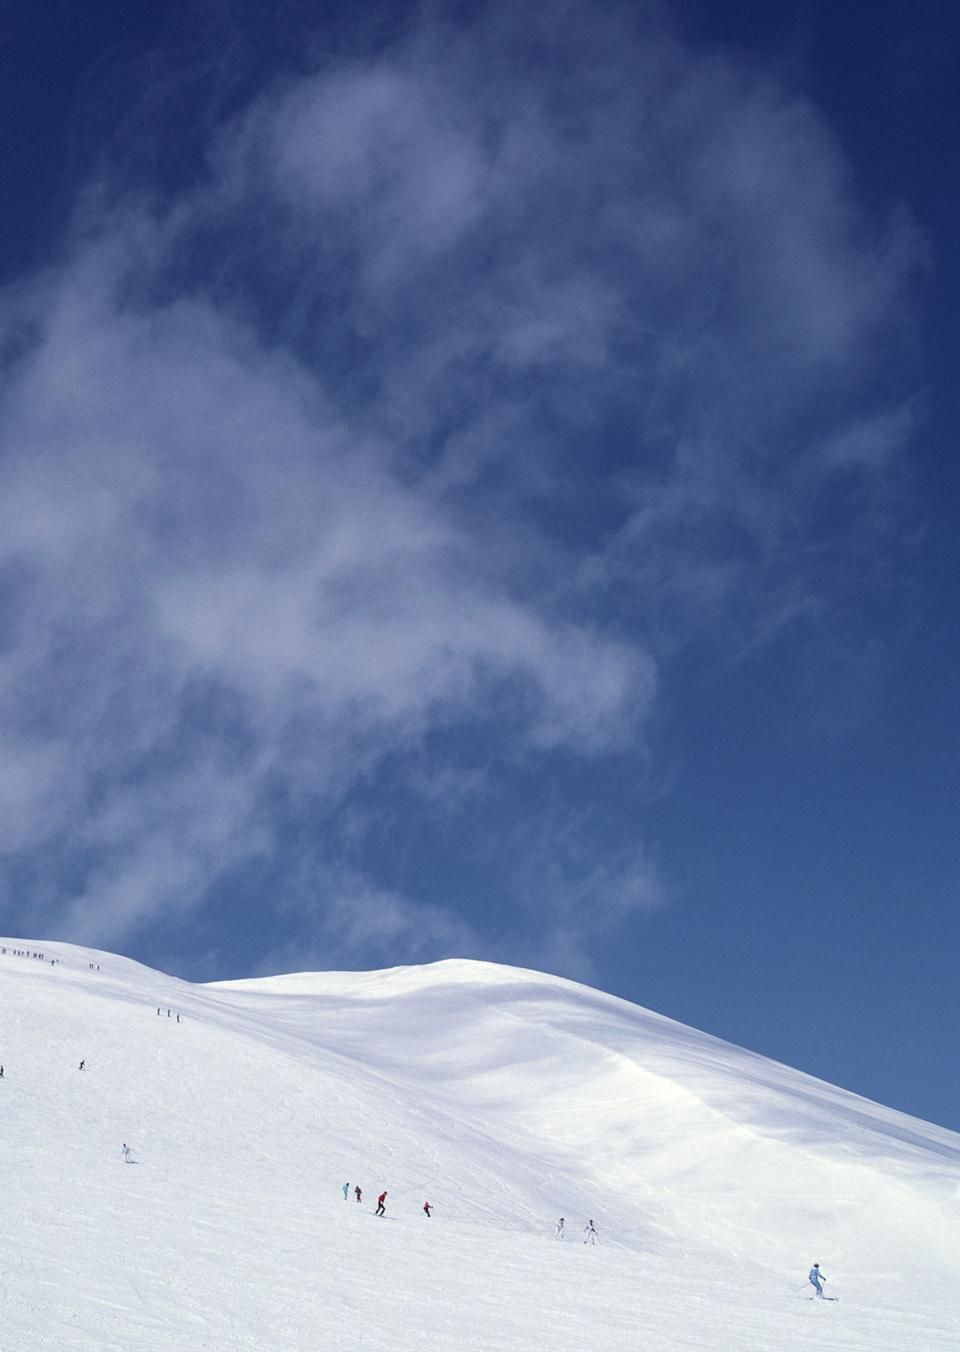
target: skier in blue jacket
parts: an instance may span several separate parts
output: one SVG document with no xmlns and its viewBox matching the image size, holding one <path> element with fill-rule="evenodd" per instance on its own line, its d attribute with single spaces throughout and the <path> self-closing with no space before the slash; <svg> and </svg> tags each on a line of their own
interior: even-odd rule
<svg viewBox="0 0 960 1352">
<path fill-rule="evenodd" d="M 819 1264 L 815 1262 L 809 1274 L 809 1282 L 814 1286 L 817 1297 L 823 1298 L 823 1291 L 821 1283 L 827 1279 L 820 1273 Z"/>
</svg>

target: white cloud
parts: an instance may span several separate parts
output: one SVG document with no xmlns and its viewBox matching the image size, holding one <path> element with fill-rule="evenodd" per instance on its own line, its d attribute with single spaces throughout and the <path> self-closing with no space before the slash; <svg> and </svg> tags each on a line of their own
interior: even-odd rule
<svg viewBox="0 0 960 1352">
<path fill-rule="evenodd" d="M 10 293 L 0 317 L 10 351 L 0 408 L 0 562 L 2 590 L 0 844 L 70 933 L 117 943 L 159 917 L 191 914 L 228 870 L 278 851 L 277 796 L 291 813 L 341 803 L 388 758 L 416 752 L 408 783 L 477 780 L 453 758 L 422 776 L 429 738 L 465 726 L 486 730 L 489 778 L 504 759 L 600 755 L 641 739 L 658 683 L 650 636 L 667 651 L 738 613 L 740 645 L 825 602 L 815 570 L 785 579 L 791 544 L 810 527 L 812 501 L 838 470 L 859 475 L 865 504 L 880 495 L 912 424 L 909 402 L 881 401 L 873 388 L 898 335 L 895 307 L 920 251 L 904 222 L 873 229 L 860 212 L 843 163 L 813 109 L 725 59 L 698 56 L 625 14 L 604 21 L 574 4 L 546 27 L 493 6 L 466 33 L 427 23 L 392 46 L 271 85 L 211 142 L 209 182 L 171 199 L 124 198 L 121 183 L 92 187 L 62 263 Z M 316 886 L 296 889 L 325 941 L 349 956 L 388 942 L 408 955 L 493 942 L 477 918 L 416 904 L 320 851 Z M 591 937 L 662 898 L 663 887 L 632 843 L 613 868 L 558 852 L 544 942 L 580 962 Z"/>
<path fill-rule="evenodd" d="M 117 942 L 157 915 L 189 914 L 222 871 L 275 846 L 264 803 L 271 782 L 287 779 L 293 792 L 342 794 L 387 751 L 416 745 L 431 728 L 495 713 L 521 741 L 595 751 L 641 719 L 652 693 L 650 663 L 630 645 L 543 615 L 486 567 L 476 539 L 437 502 L 400 481 L 387 455 L 331 410 L 322 388 L 295 362 L 264 350 L 252 335 L 199 300 L 131 312 L 121 301 L 126 276 L 113 274 L 108 260 L 86 254 L 46 287 L 43 337 L 9 381 L 3 410 L 2 558 L 24 581 L 11 614 L 17 636 L 0 669 L 8 751 L 3 780 L 6 848 L 60 850 L 89 860 L 71 883 L 60 924 L 71 935 Z M 28 726 L 34 743 L 15 749 Z M 351 929 L 334 927 L 349 948 Z"/>
<path fill-rule="evenodd" d="M 639 917 L 660 910 L 666 904 L 667 892 L 657 864 L 643 844 L 631 840 L 611 848 L 598 821 L 564 808 L 552 807 L 523 829 L 522 845 L 515 849 L 509 871 L 513 890 L 522 901 L 506 946 L 525 955 L 524 961 L 533 966 L 586 980 L 597 976 L 593 954 L 598 944 L 607 943 Z"/>
</svg>

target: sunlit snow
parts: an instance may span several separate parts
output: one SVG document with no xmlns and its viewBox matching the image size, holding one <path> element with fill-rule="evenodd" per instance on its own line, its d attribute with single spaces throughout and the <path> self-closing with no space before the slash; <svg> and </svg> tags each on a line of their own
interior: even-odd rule
<svg viewBox="0 0 960 1352">
<path fill-rule="evenodd" d="M 786 1352 L 810 1348 L 873 1352 L 954 1352 L 960 1343 L 960 1136 L 867 1101 L 590 988 L 533 972 L 461 960 L 368 973 L 314 973 L 194 986 L 104 952 L 9 938 L 0 959 L 0 1349 L 146 1352 L 482 1349 L 515 1352 L 651 1349 L 655 1352 Z M 815 1301 L 805 1275 L 819 1260 L 833 1301 Z M 590 1218 L 600 1234 L 598 1248 L 581 1242 Z M 380 1192 L 387 1191 L 385 1218 L 373 1215 Z M 567 1238 L 553 1238 L 561 1215 Z"/>
</svg>

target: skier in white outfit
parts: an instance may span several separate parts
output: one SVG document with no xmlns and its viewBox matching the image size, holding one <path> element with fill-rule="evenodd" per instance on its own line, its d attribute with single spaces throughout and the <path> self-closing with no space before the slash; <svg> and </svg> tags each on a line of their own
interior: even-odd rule
<svg viewBox="0 0 960 1352">
<path fill-rule="evenodd" d="M 555 1232 L 555 1238 L 562 1240 L 564 1237 L 564 1218 L 560 1217 L 556 1225 Z"/>
<path fill-rule="evenodd" d="M 594 1226 L 593 1220 L 591 1218 L 583 1231 L 585 1244 L 596 1244 L 598 1241 L 598 1234 Z"/>
<path fill-rule="evenodd" d="M 131 1149 L 127 1143 L 123 1143 L 122 1148 L 122 1152 L 125 1162 L 131 1162 Z"/>
</svg>

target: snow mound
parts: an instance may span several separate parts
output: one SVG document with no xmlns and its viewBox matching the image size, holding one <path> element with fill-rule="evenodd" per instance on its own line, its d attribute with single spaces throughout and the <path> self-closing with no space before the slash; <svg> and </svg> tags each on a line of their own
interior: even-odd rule
<svg viewBox="0 0 960 1352">
<path fill-rule="evenodd" d="M 638 1321 L 657 1348 L 807 1347 L 809 1319 L 829 1317 L 844 1336 L 825 1347 L 946 1350 L 960 1331 L 952 1307 L 960 1250 L 960 1136 L 873 1103 L 585 986 L 531 971 L 465 960 L 363 973 L 304 973 L 194 986 L 113 955 L 62 945 L 0 939 L 0 1112 L 3 1128 L 0 1179 L 8 1224 L 0 1241 L 3 1352 L 47 1348 L 413 1348 L 425 1337 L 446 1348 L 634 1348 Z M 842 1301 L 825 1307 L 804 1300 L 804 1274 L 816 1258 Z M 560 1214 L 573 1238 L 590 1217 L 600 1231 L 600 1250 L 551 1239 Z M 388 1191 L 386 1219 L 371 1214 L 382 1190 Z"/>
</svg>

